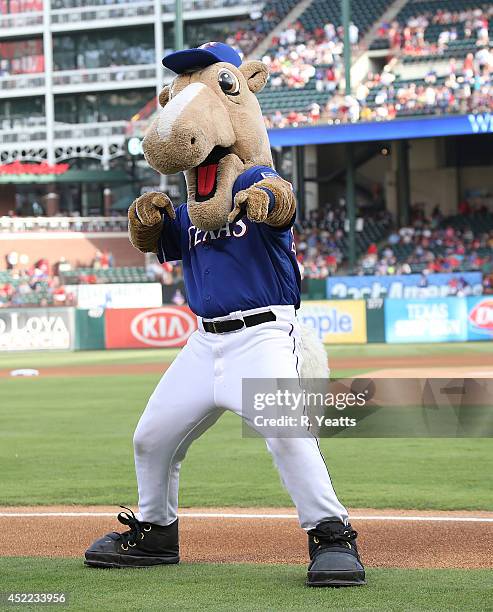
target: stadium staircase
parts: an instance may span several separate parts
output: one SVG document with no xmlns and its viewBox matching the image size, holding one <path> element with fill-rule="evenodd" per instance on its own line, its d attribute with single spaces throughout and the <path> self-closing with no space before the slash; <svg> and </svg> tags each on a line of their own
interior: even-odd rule
<svg viewBox="0 0 493 612">
<path fill-rule="evenodd" d="M 248 57 L 250 59 L 257 59 L 262 58 L 271 47 L 274 38 L 279 37 L 280 33 L 286 29 L 291 24 L 297 21 L 300 16 L 314 0 L 301 0 L 291 9 L 271 32 L 251 52 Z"/>
<path fill-rule="evenodd" d="M 396 0 L 389 5 L 385 11 L 380 17 L 364 35 L 360 42 L 360 49 L 367 50 L 372 45 L 381 24 L 382 23 L 390 23 L 395 20 L 400 12 L 409 1 L 410 0 Z"/>
<path fill-rule="evenodd" d="M 337 27 L 342 26 L 341 15 L 341 4 L 340 0 L 314 0 L 299 18 L 305 30 L 311 31 L 328 23 L 332 23 Z M 360 38 L 366 33 L 388 8 L 392 4 L 392 0 L 373 0 L 369 3 L 368 0 L 353 0 L 352 5 L 352 20 L 359 29 Z"/>
<path fill-rule="evenodd" d="M 389 230 L 390 221 L 387 222 L 377 221 L 371 218 L 364 219 L 364 227 L 363 231 L 357 231 L 355 236 L 356 244 L 356 254 L 358 258 L 369 249 L 367 248 L 372 244 L 380 244 Z M 343 253 L 346 263 L 349 256 L 349 241 L 346 235 L 342 238 L 335 241 L 337 245 Z"/>
<path fill-rule="evenodd" d="M 302 112 L 307 110 L 311 104 L 316 103 L 321 106 L 325 105 L 330 95 L 327 91 L 320 92 L 316 91 L 316 78 L 312 77 L 304 87 L 295 89 L 286 86 L 278 87 L 267 86 L 258 96 L 261 107 L 264 114 L 271 114 L 279 110 L 283 113 L 291 111 Z M 298 19 L 307 31 L 311 31 L 329 22 L 333 23 L 337 27 L 341 25 L 341 7 L 340 0 L 312 0 L 304 11 L 299 14 Z M 383 15 L 397 4 L 391 0 L 375 0 L 370 3 L 365 0 L 354 0 L 352 7 L 352 19 L 359 29 L 360 35 L 364 41 L 367 33 L 380 24 Z M 327 68 L 323 64 L 315 68 Z M 293 21 L 286 20 L 286 26 Z M 273 36 L 269 36 L 268 40 L 272 41 Z M 276 51 L 271 47 L 272 52 Z M 398 10 L 397 6 L 394 10 Z"/>
</svg>

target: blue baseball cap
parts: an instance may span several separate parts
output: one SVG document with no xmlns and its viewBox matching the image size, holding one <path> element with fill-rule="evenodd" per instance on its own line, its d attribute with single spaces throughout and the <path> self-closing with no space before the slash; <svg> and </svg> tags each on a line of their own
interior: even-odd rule
<svg viewBox="0 0 493 612">
<path fill-rule="evenodd" d="M 241 65 L 242 61 L 238 52 L 228 45 L 218 42 L 208 42 L 197 48 L 186 49 L 169 54 L 162 61 L 163 66 L 178 74 L 193 71 L 200 68 L 203 68 L 218 62 L 225 62 L 230 63 L 237 67 Z"/>
</svg>

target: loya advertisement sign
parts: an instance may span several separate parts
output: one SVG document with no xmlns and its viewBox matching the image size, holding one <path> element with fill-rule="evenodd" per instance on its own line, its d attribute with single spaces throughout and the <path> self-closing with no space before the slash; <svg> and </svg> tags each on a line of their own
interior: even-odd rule
<svg viewBox="0 0 493 612">
<path fill-rule="evenodd" d="M 74 313 L 72 308 L 37 308 L 33 309 L 6 309 L 0 311 L 0 350 L 30 350 L 71 349 L 73 345 L 74 329 Z"/>
<path fill-rule="evenodd" d="M 493 296 L 473 297 L 467 299 L 467 312 L 468 340 L 493 340 Z"/>
<path fill-rule="evenodd" d="M 138 308 L 107 309 L 105 315 L 105 348 L 161 348 L 180 347 L 184 346 L 188 338 L 197 328 L 197 318 L 187 306 L 164 306 L 163 307 L 146 309 Z"/>
<path fill-rule="evenodd" d="M 364 300 L 329 300 L 327 301 L 309 301 L 303 302 L 298 315 L 301 322 L 314 328 L 323 342 L 328 344 L 347 343 L 367 343 L 366 316 L 366 306 Z"/>
<path fill-rule="evenodd" d="M 385 334 L 387 343 L 418 343 L 467 341 L 467 311 L 466 298 L 451 298 L 420 300 L 385 300 Z"/>
</svg>

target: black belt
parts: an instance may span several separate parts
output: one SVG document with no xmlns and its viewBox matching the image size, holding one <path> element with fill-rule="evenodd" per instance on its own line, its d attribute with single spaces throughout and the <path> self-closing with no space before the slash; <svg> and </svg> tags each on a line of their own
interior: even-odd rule
<svg viewBox="0 0 493 612">
<path fill-rule="evenodd" d="M 276 315 L 271 311 L 267 311 L 256 314 L 248 315 L 241 319 L 237 319 L 218 321 L 202 321 L 203 328 L 206 332 L 220 334 L 238 331 L 244 327 L 249 328 L 264 323 L 276 320 Z"/>
</svg>

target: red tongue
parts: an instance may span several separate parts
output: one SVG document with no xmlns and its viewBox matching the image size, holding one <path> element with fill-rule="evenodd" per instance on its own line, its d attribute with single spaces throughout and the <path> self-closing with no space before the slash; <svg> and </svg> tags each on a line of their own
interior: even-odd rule
<svg viewBox="0 0 493 612">
<path fill-rule="evenodd" d="M 212 192 L 214 188 L 215 183 L 218 164 L 211 164 L 204 166 L 199 166 L 197 170 L 197 184 L 198 194 L 201 196 L 206 196 Z"/>
</svg>

